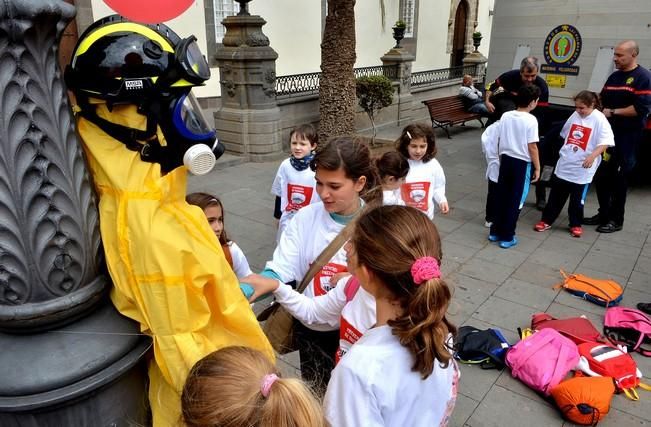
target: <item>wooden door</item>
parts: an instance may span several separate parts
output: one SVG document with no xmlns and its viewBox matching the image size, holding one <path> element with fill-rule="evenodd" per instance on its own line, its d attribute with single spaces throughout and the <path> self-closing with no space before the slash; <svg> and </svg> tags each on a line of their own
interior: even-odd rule
<svg viewBox="0 0 651 427">
<path fill-rule="evenodd" d="M 465 55 L 466 34 L 468 11 L 468 5 L 466 1 L 462 0 L 459 4 L 455 16 L 454 33 L 450 65 L 452 67 L 463 65 L 463 59 Z"/>
</svg>

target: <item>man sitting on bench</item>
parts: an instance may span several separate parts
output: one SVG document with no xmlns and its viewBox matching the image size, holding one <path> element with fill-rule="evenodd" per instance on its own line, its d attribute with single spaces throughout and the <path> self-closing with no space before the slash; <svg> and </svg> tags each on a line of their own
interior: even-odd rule
<svg viewBox="0 0 651 427">
<path fill-rule="evenodd" d="M 473 85 L 473 78 L 469 75 L 464 75 L 462 85 L 459 89 L 459 96 L 462 98 L 466 111 L 483 115 L 488 115 L 488 110 L 483 99 L 483 93 Z"/>
</svg>

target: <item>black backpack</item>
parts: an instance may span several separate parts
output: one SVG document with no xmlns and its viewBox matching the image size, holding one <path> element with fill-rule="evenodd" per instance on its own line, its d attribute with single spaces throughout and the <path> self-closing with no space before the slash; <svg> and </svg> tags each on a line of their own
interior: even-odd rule
<svg viewBox="0 0 651 427">
<path fill-rule="evenodd" d="M 455 350 L 454 357 L 462 363 L 477 364 L 483 369 L 502 369 L 505 365 L 504 361 L 506 353 L 510 345 L 499 330 L 490 328 L 485 330 L 481 330 L 471 326 L 463 326 L 459 328 L 455 341 L 454 350 Z"/>
</svg>

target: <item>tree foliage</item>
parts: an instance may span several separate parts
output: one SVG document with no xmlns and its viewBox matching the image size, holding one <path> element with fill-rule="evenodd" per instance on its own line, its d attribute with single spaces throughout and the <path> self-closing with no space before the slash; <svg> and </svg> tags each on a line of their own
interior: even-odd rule
<svg viewBox="0 0 651 427">
<path fill-rule="evenodd" d="M 368 116 L 371 122 L 373 130 L 373 141 L 376 135 L 375 116 L 381 109 L 391 105 L 393 101 L 393 87 L 390 79 L 383 75 L 377 75 L 375 76 L 366 76 L 357 78 L 356 83 L 356 92 L 358 103 Z"/>
</svg>

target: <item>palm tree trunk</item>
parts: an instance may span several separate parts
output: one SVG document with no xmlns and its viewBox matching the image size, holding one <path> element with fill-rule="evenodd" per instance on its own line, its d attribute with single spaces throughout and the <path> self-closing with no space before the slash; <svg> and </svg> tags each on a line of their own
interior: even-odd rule
<svg viewBox="0 0 651 427">
<path fill-rule="evenodd" d="M 321 77 L 319 87 L 319 107 L 320 113 L 319 140 L 324 142 L 332 136 L 351 135 L 354 131 L 354 123 L 356 107 L 355 81 L 353 69 L 356 57 L 355 48 L 356 41 L 355 34 L 355 21 L 354 10 L 355 0 L 328 0 L 328 10 L 321 48 Z"/>
</svg>

